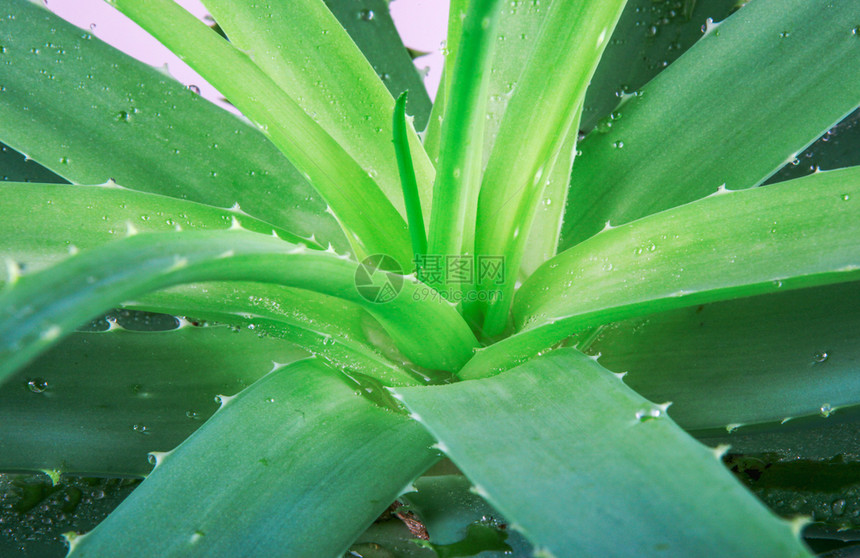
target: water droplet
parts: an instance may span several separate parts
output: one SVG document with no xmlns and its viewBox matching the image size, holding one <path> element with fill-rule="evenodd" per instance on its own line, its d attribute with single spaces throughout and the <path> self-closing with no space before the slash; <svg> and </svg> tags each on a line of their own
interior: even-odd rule
<svg viewBox="0 0 860 558">
<path fill-rule="evenodd" d="M 832 413 L 834 411 L 832 407 L 829 403 L 826 403 L 821 406 L 820 411 L 820 415 L 825 418 L 829 417 Z"/>
<path fill-rule="evenodd" d="M 662 416 L 663 412 L 660 407 L 653 407 L 648 409 L 637 411 L 635 416 L 637 420 L 641 422 L 645 422 L 651 420 L 656 419 Z"/>
<path fill-rule="evenodd" d="M 843 514 L 846 503 L 845 499 L 838 499 L 832 503 L 831 507 L 833 514 L 838 516 Z"/>
<path fill-rule="evenodd" d="M 624 142 L 619 140 L 613 143 L 613 147 L 620 149 L 624 147 Z"/>
<path fill-rule="evenodd" d="M 138 433 L 147 435 L 151 434 L 147 426 L 143 424 L 133 424 L 133 430 Z"/>
<path fill-rule="evenodd" d="M 27 386 L 30 391 L 34 393 L 42 393 L 48 388 L 48 383 L 45 379 L 41 378 L 34 378 L 29 380 Z"/>
<path fill-rule="evenodd" d="M 193 410 L 187 410 L 185 413 L 186 417 L 193 420 L 199 420 L 201 419 L 200 415 L 197 411 Z"/>
<path fill-rule="evenodd" d="M 189 84 L 187 88 L 193 93 L 199 96 L 201 92 L 199 87 L 193 84 Z"/>
<path fill-rule="evenodd" d="M 784 31 L 779 34 L 780 39 L 781 38 L 786 38 L 790 36 L 790 32 L 788 31 Z"/>
<path fill-rule="evenodd" d="M 850 195 L 846 193 L 841 196 L 841 199 L 844 201 L 849 201 L 850 199 Z"/>
<path fill-rule="evenodd" d="M 830 355 L 826 352 L 822 351 L 818 352 L 813 355 L 813 359 L 814 363 L 822 363 L 828 360 Z"/>
<path fill-rule="evenodd" d="M 359 12 L 359 18 L 364 21 L 370 21 L 374 20 L 375 16 L 374 12 L 372 10 L 368 9 L 364 9 Z"/>
<path fill-rule="evenodd" d="M 851 34 L 855 36 L 860 36 L 860 26 L 858 26 L 853 28 L 852 27 Z"/>
<path fill-rule="evenodd" d="M 273 403 L 275 402 L 275 398 L 273 397 L 269 397 L 265 399 L 265 402 L 269 403 Z"/>
<path fill-rule="evenodd" d="M 130 112 L 122 110 L 124 111 L 119 111 L 115 117 L 116 122 L 130 122 L 131 118 Z"/>
</svg>

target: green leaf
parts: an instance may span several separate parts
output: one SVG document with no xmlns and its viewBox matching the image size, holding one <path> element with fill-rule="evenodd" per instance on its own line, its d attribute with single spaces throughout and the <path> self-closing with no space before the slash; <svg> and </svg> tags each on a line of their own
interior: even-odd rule
<svg viewBox="0 0 860 558">
<path fill-rule="evenodd" d="M 433 201 L 428 242 L 430 254 L 449 257 L 473 253 L 473 237 L 481 178 L 482 152 L 487 90 L 490 74 L 490 65 L 496 40 L 495 31 L 498 22 L 501 0 L 482 0 L 469 3 L 462 25 L 462 34 L 450 78 L 450 84 L 441 131 L 440 156 L 433 192 Z M 446 288 L 443 282 L 440 289 Z"/>
<path fill-rule="evenodd" d="M 679 2 L 655 2 L 651 0 L 628 0 L 611 39 L 608 44 L 586 93 L 582 122 L 582 130 L 590 133 L 596 126 L 605 131 L 616 123 L 610 116 L 624 100 L 625 96 L 633 94 L 677 59 L 701 38 L 708 18 L 715 22 L 722 21 L 741 5 L 737 0 L 685 0 L 683 8 Z"/>
<path fill-rule="evenodd" d="M 359 258 L 375 254 L 388 254 L 405 269 L 412 260 L 404 220 L 365 168 L 328 132 L 256 64 L 248 54 L 237 48 L 171 0 L 148 0 L 144 2 L 124 0 L 110 0 L 112 4 L 181 57 L 222 93 L 247 117 L 261 128 L 273 144 L 280 149 L 321 194 L 349 237 L 353 249 Z M 383 138 L 371 131 L 363 136 L 367 142 L 390 145 L 390 135 Z M 303 33 L 321 34 L 325 29 L 311 24 Z M 337 29 L 342 29 L 337 21 L 332 22 Z"/>
<path fill-rule="evenodd" d="M 137 235 L 75 256 L 43 271 L 21 277 L 0 298 L 0 377 L 7 375 L 68 333 L 81 322 L 123 301 L 172 285 L 211 280 L 254 281 L 292 286 L 316 291 L 359 303 L 381 321 L 405 355 L 418 364 L 431 369 L 455 370 L 471 356 L 476 340 L 455 310 L 443 300 L 420 300 L 420 283 L 409 277 L 384 275 L 387 284 L 403 279 L 402 290 L 388 302 L 378 303 L 362 295 L 356 287 L 356 264 L 332 252 L 316 251 L 275 238 L 234 228 L 228 231 L 185 231 L 181 233 L 153 233 Z M 426 329 L 423 323 L 434 323 L 437 327 Z"/>
<path fill-rule="evenodd" d="M 417 419 L 435 436 L 440 446 L 485 497 L 537 546 L 552 555 L 610 556 L 620 548 L 631 555 L 693 556 L 704 552 L 711 556 L 810 556 L 790 524 L 777 518 L 731 476 L 720 462 L 718 454 L 694 441 L 666 416 L 663 408 L 642 398 L 591 359 L 572 349 L 561 349 L 494 378 L 435 387 L 400 388 L 395 391 Z M 624 525 L 607 536 L 604 528 L 607 524 Z"/>
<path fill-rule="evenodd" d="M 703 430 L 782 421 L 794 417 L 831 414 L 841 407 L 860 404 L 860 394 L 855 381 L 860 357 L 860 284 L 855 282 L 774 294 L 682 309 L 613 324 L 602 331 L 589 350 L 601 353 L 600 365 L 617 372 L 628 371 L 624 381 L 633 389 L 652 400 L 673 401 L 672 416 L 686 430 Z"/>
<path fill-rule="evenodd" d="M 424 223 L 420 195 L 417 186 L 413 160 L 409 149 L 407 132 L 408 128 L 405 111 L 407 99 L 407 93 L 405 92 L 396 100 L 393 119 L 393 137 L 404 201 L 406 208 L 407 220 L 413 252 L 416 261 L 427 252 L 426 228 Z"/>
<path fill-rule="evenodd" d="M 562 247 L 569 247 L 599 232 L 608 220 L 617 225 L 706 196 L 724 183 L 732 191 L 758 185 L 860 104 L 860 75 L 851 69 L 860 64 L 855 7 L 849 3 L 833 3 L 822 0 L 755 0 L 728 18 L 650 83 L 618 109 L 619 117 L 607 133 L 592 134 L 579 146 L 583 153 L 574 167 Z"/>
<path fill-rule="evenodd" d="M 326 0 L 326 4 L 359 48 L 390 93 L 395 99 L 406 91 L 410 92 L 407 107 L 409 114 L 414 115 L 414 128 L 421 131 L 426 127 L 431 109 L 432 103 L 428 95 L 422 78 L 415 66 L 411 52 L 403 43 L 390 14 L 387 0 Z"/>
<path fill-rule="evenodd" d="M 187 441 L 170 454 L 160 456 L 154 472 L 93 532 L 73 541 L 70 557 L 103 556 L 122 546 L 142 555 L 175 556 L 249 555 L 339 556 L 416 476 L 437 459 L 427 448 L 433 440 L 417 424 L 400 415 L 379 408 L 356 394 L 340 373 L 330 370 L 317 360 L 305 360 L 268 375 L 227 403 Z"/>
<path fill-rule="evenodd" d="M 515 281 L 538 204 L 566 138 L 572 133 L 575 140 L 577 131 L 574 127 L 587 86 L 624 6 L 625 0 L 602 1 L 554 2 L 550 6 L 533 51 L 515 86 L 501 123 L 481 182 L 475 239 L 475 254 L 504 257 L 507 280 L 501 285 L 495 285 L 495 278 L 482 282 L 481 288 L 498 292 L 487 307 L 483 333 L 490 337 L 500 335 L 507 328 Z"/>
<path fill-rule="evenodd" d="M 387 13 L 387 6 L 379 0 L 370 3 L 352 1 L 342 2 L 340 23 L 322 0 L 259 3 L 224 0 L 205 0 L 205 4 L 235 46 L 251 55 L 253 62 L 305 112 L 314 116 L 314 120 L 365 172 L 373 175 L 373 179 L 401 214 L 405 215 L 396 159 L 390 141 L 392 135 L 391 118 L 394 102 L 383 81 L 344 29 L 343 20 L 348 18 L 355 34 L 364 26 L 361 36 L 374 38 L 378 49 L 385 49 L 389 59 L 400 53 L 400 62 L 410 67 L 417 100 L 423 87 Z M 409 128 L 419 187 L 426 205 L 431 203 L 430 195 L 434 171 L 413 129 Z M 375 34 L 379 29 L 387 29 L 387 36 Z"/>
<path fill-rule="evenodd" d="M 0 213 L 9 215 L 0 231 L 0 254 L 28 273 L 42 269 L 81 250 L 86 250 L 123 237 L 131 227 L 139 232 L 158 232 L 171 231 L 177 228 L 203 230 L 224 229 L 239 218 L 244 228 L 263 233 L 273 230 L 270 225 L 252 219 L 234 210 L 225 210 L 151 194 L 111 187 L 2 183 L 0 187 Z M 346 368 L 375 377 L 390 385 L 410 384 L 415 378 L 380 354 L 373 345 L 388 344 L 387 355 L 398 356 L 386 333 L 358 305 L 305 291 L 301 293 L 273 285 L 208 285 L 188 286 L 146 297 L 135 307 L 176 315 L 188 315 L 243 327 L 253 325 L 276 335 L 285 336 L 317 354 L 323 354 L 340 368 Z M 311 243 L 278 229 L 278 237 L 295 242 Z"/>
<path fill-rule="evenodd" d="M 324 245 L 330 242 L 342 251 L 349 247 L 336 221 L 325 212 L 326 206 L 301 175 L 256 128 L 196 95 L 160 70 L 144 65 L 55 16 L 39 4 L 22 0 L 11 0 L 8 7 L 11 17 L 0 18 L 0 42 L 3 46 L 4 66 L 0 106 L 3 123 L 0 139 L 73 183 L 96 184 L 111 180 L 130 188 L 227 208 L 238 203 L 244 212 L 305 237 L 313 235 Z M 41 181 L 55 181 L 42 176 Z"/>
<path fill-rule="evenodd" d="M 105 475 L 144 476 L 152 469 L 147 460 L 148 451 L 164 451 L 176 447 L 214 413 L 218 406 L 214 399 L 216 395 L 232 396 L 273 369 L 307 356 L 305 351 L 279 339 L 259 337 L 251 332 L 236 332 L 227 327 L 192 327 L 188 324 L 173 331 L 137 332 L 116 327 L 106 332 L 73 334 L 18 373 L 0 388 L 0 470 L 44 470 Z"/>
<path fill-rule="evenodd" d="M 252 231 L 267 234 L 275 233 L 282 239 L 295 243 L 306 243 L 313 247 L 319 247 L 314 241 L 298 237 L 284 230 L 247 216 L 239 208 L 224 209 L 149 193 L 132 191 L 111 183 L 98 186 L 0 182 L 0 214 L 5 216 L 0 229 L 0 255 L 21 265 L 28 272 L 35 271 L 81 250 L 86 250 L 123 237 L 130 231 L 145 232 L 164 232 L 182 229 L 215 230 L 229 228 L 234 219 L 241 219 L 242 227 Z"/>
<path fill-rule="evenodd" d="M 809 286 L 855 280 L 859 275 L 860 250 L 856 204 L 860 198 L 860 168 L 854 167 L 745 191 L 721 191 L 716 195 L 618 227 L 608 229 L 548 261 L 531 276 L 518 292 L 514 307 L 515 322 L 526 330 L 482 351 L 460 374 L 464 377 L 509 368 L 512 359 L 532 356 L 579 330 L 637 316 L 704 303 Z"/>
<path fill-rule="evenodd" d="M 326 360 L 330 365 L 348 375 L 373 378 L 387 385 L 410 385 L 427 383 L 439 372 L 423 370 L 400 353 L 395 344 L 377 320 L 355 303 L 306 290 L 294 289 L 271 284 L 231 282 L 227 283 L 198 283 L 174 287 L 147 295 L 138 301 L 124 306 L 140 310 L 186 316 L 255 331 L 259 335 L 285 339 Z"/>
<path fill-rule="evenodd" d="M 545 261 L 556 255 L 563 223 L 571 170 L 574 161 L 580 118 L 578 114 L 574 119 L 551 169 L 540 202 L 535 211 L 535 215 L 525 244 L 527 248 L 523 254 L 519 269 L 518 280 L 523 281 L 529 276 Z"/>
</svg>

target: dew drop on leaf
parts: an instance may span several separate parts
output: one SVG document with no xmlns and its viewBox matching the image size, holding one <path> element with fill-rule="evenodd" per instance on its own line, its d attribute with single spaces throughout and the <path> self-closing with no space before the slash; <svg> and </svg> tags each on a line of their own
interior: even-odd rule
<svg viewBox="0 0 860 558">
<path fill-rule="evenodd" d="M 818 352 L 813 355 L 813 359 L 814 363 L 822 363 L 828 360 L 830 355 L 826 352 L 822 351 Z"/>
<path fill-rule="evenodd" d="M 364 9 L 359 12 L 359 19 L 363 20 L 364 21 L 370 21 L 374 20 L 375 16 L 375 15 L 373 11 L 368 9 Z"/>
<path fill-rule="evenodd" d="M 48 383 L 45 379 L 41 378 L 33 378 L 28 381 L 27 386 L 30 391 L 34 393 L 42 393 L 48 388 Z"/>
</svg>

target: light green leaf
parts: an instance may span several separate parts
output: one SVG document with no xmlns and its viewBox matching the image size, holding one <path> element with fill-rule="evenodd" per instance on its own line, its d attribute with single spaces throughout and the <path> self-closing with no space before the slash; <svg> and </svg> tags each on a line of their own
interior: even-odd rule
<svg viewBox="0 0 860 558">
<path fill-rule="evenodd" d="M 860 285 L 855 282 L 767 295 L 677 310 L 618 323 L 605 328 L 591 346 L 590 351 L 602 353 L 600 364 L 616 372 L 628 371 L 624 379 L 631 388 L 652 400 L 673 401 L 672 416 L 686 430 L 702 430 L 781 421 L 794 417 L 821 415 L 828 417 L 840 407 L 860 404 L 860 394 L 856 380 L 860 358 Z"/>
<path fill-rule="evenodd" d="M 518 280 L 523 281 L 529 276 L 545 261 L 556 255 L 564 217 L 564 211 L 567 201 L 571 168 L 574 160 L 578 135 L 580 117 L 578 114 L 571 124 L 556 158 L 551 165 L 546 166 L 551 169 L 548 177 L 529 232 L 519 269 Z"/>
<path fill-rule="evenodd" d="M 243 228 L 263 233 L 271 232 L 271 226 L 231 210 L 225 210 L 185 201 L 113 187 L 1 183 L 0 212 L 9 215 L 0 231 L 0 254 L 30 274 L 79 251 L 95 247 L 125 236 L 131 227 L 139 232 L 163 232 L 177 229 L 216 230 L 226 228 L 240 218 Z M 242 327 L 253 326 L 294 341 L 317 354 L 323 354 L 340 368 L 373 376 L 390 385 L 409 384 L 415 378 L 378 353 L 374 345 L 387 346 L 388 356 L 398 356 L 393 344 L 377 322 L 356 304 L 305 291 L 298 292 L 273 285 L 206 284 L 185 286 L 145 297 L 136 308 L 177 315 L 190 315 Z M 279 229 L 276 234 L 283 239 L 312 244 Z M 400 354 L 399 363 L 406 360 Z"/>
<path fill-rule="evenodd" d="M 319 247 L 314 241 L 300 238 L 284 230 L 247 216 L 238 208 L 224 209 L 150 193 L 131 191 L 115 184 L 95 186 L 0 182 L 0 214 L 5 216 L 0 229 L 0 255 L 16 262 L 29 272 L 41 269 L 80 250 L 86 250 L 126 236 L 129 231 L 146 232 L 163 232 L 181 229 L 216 230 L 230 227 L 234 219 L 241 219 L 242 227 L 252 231 L 267 234 L 275 233 L 284 240 Z"/>
<path fill-rule="evenodd" d="M 441 131 L 439 163 L 433 189 L 433 203 L 428 240 L 429 254 L 450 257 L 473 253 L 473 238 L 481 177 L 482 153 L 487 92 L 501 0 L 478 0 L 469 4 L 464 19 L 455 63 L 450 74 L 450 84 Z M 441 289 L 447 288 L 443 282 Z"/>
<path fill-rule="evenodd" d="M 692 305 L 809 286 L 856 280 L 860 274 L 860 250 L 856 204 L 860 198 L 860 168 L 854 167 L 745 191 L 725 192 L 615 228 L 608 229 L 548 261 L 530 277 L 518 292 L 514 308 L 515 322 L 526 330 L 484 350 L 460 373 L 463 378 L 509 367 L 512 359 L 530 357 L 582 329 L 633 317 Z"/>
<path fill-rule="evenodd" d="M 4 48 L 4 67 L 0 93 L 1 140 L 73 183 L 100 184 L 112 179 L 126 187 L 223 207 L 239 204 L 242 211 L 306 237 L 313 235 L 324 244 L 330 242 L 343 252 L 349 246 L 333 217 L 325 212 L 326 205 L 298 172 L 259 131 L 246 122 L 204 100 L 162 71 L 142 64 L 52 14 L 42 6 L 25 0 L 11 0 L 8 7 L 11 17 L 0 18 L 0 43 Z"/>
<path fill-rule="evenodd" d="M 404 218 L 405 214 L 396 159 L 391 145 L 393 100 L 384 83 L 323 0 L 301 0 L 261 3 L 220 0 L 205 0 L 205 4 L 227 35 L 231 43 L 251 56 L 253 62 L 305 112 L 314 116 L 314 120 L 375 182 Z M 342 2 L 342 18 L 350 17 L 353 28 L 367 27 L 363 35 L 382 43 L 384 38 L 374 33 L 384 23 L 378 20 L 387 17 L 387 6 L 377 0 L 375 10 L 364 2 Z M 429 208 L 434 170 L 413 129 L 409 126 L 413 158 L 423 203 Z M 390 58 L 398 52 L 413 71 L 413 87 L 423 88 L 392 24 L 385 46 Z M 390 41 L 391 37 L 398 41 L 394 46 Z"/>
<path fill-rule="evenodd" d="M 447 302 L 436 299 L 420 299 L 420 283 L 409 277 L 382 275 L 389 286 L 403 278 L 402 291 L 387 302 L 378 303 L 362 295 L 356 287 L 356 263 L 334 253 L 313 250 L 269 236 L 235 229 L 227 231 L 194 231 L 140 234 L 72 257 L 48 269 L 20 278 L 0 298 L 0 374 L 7 375 L 68 333 L 81 322 L 123 301 L 172 285 L 210 280 L 255 281 L 304 288 L 359 303 L 381 321 L 404 354 L 419 365 L 432 369 L 455 370 L 471 356 L 476 340 L 455 310 Z M 438 327 L 427 329 L 423 323 L 434 323 Z"/>
<path fill-rule="evenodd" d="M 432 103 L 427 93 L 422 77 L 417 70 L 409 51 L 403 43 L 390 14 L 387 0 L 326 0 L 326 4 L 359 48 L 394 99 L 405 91 L 410 91 L 407 106 L 408 113 L 414 116 L 414 128 L 421 131 L 426 127 L 431 109 Z"/>
<path fill-rule="evenodd" d="M 0 470 L 46 470 L 103 475 L 144 476 L 152 469 L 146 455 L 153 450 L 165 451 L 176 447 L 214 413 L 218 406 L 214 399 L 216 395 L 234 395 L 275 368 L 307 356 L 306 352 L 290 343 L 274 338 L 260 338 L 252 332 L 236 332 L 227 327 L 194 327 L 188 325 L 172 331 L 140 332 L 116 328 L 100 333 L 75 333 L 19 372 L 0 388 Z"/>
<path fill-rule="evenodd" d="M 268 375 L 227 403 L 185 443 L 166 456 L 162 455 L 153 473 L 95 531 L 73 541 L 72 557 L 105 556 L 119 547 L 134 549 L 134 554 L 166 556 L 279 556 L 339 556 L 416 476 L 437 459 L 428 449 L 432 440 L 418 424 L 390 411 L 381 409 L 356 394 L 340 373 L 330 370 L 318 360 L 305 360 Z"/>
<path fill-rule="evenodd" d="M 852 70 L 860 63 L 855 6 L 849 2 L 832 3 L 825 0 L 755 0 L 728 18 L 650 83 L 618 109 L 620 117 L 606 134 L 593 134 L 580 145 L 582 153 L 572 172 L 572 186 L 563 234 L 562 247 L 570 247 L 600 231 L 608 220 L 617 225 L 706 196 L 724 183 L 732 191 L 758 185 L 860 104 L 860 73 Z"/>
<path fill-rule="evenodd" d="M 578 131 L 575 127 L 587 86 L 624 6 L 626 0 L 559 1 L 552 4 L 540 31 L 540 36 L 507 105 L 481 184 L 475 244 L 475 254 L 504 257 L 507 281 L 497 286 L 494 276 L 482 282 L 481 288 L 499 293 L 489 303 L 484 321 L 484 332 L 489 338 L 501 334 L 507 327 L 515 282 L 537 208 L 562 148 L 571 132 L 574 142 Z"/>
<path fill-rule="evenodd" d="M 237 48 L 171 0 L 110 0 L 112 4 L 181 57 L 222 93 L 246 116 L 260 127 L 270 139 L 306 177 L 326 201 L 350 239 L 354 251 L 359 258 L 379 253 L 393 257 L 404 270 L 412 260 L 405 221 L 373 179 L 369 170 L 362 167 L 345 148 L 257 65 L 248 54 Z M 366 141 L 386 144 L 394 155 L 389 136 L 383 138 L 371 131 L 365 136 Z M 323 28 L 312 25 L 303 32 L 322 35 Z M 342 29 L 335 20 L 335 27 Z"/>
<path fill-rule="evenodd" d="M 696 443 L 666 416 L 663 408 L 642 398 L 591 359 L 572 349 L 562 349 L 496 377 L 446 386 L 397 389 L 396 393 L 482 494 L 537 546 L 555 556 L 611 556 L 623 548 L 625 554 L 641 556 L 660 555 L 685 557 L 705 553 L 710 556 L 811 556 L 796 534 L 796 527 L 775 517 L 725 470 L 717 453 Z M 607 537 L 605 525 L 624 525 Z"/>
<path fill-rule="evenodd" d="M 378 321 L 356 303 L 307 290 L 295 289 L 272 284 L 233 282 L 218 282 L 182 285 L 146 295 L 138 301 L 124 306 L 140 310 L 186 316 L 255 331 L 259 335 L 285 339 L 324 359 L 333 367 L 348 375 L 373 378 L 387 385 L 412 385 L 431 381 L 440 372 L 423 370 L 400 353 L 395 344 Z"/>
</svg>

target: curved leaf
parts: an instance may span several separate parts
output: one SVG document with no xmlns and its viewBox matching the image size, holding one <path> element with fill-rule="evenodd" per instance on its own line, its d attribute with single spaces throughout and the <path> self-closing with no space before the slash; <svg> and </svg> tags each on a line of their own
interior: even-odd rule
<svg viewBox="0 0 860 558">
<path fill-rule="evenodd" d="M 718 453 L 699 445 L 665 415 L 663 408 L 642 398 L 591 359 L 572 349 L 562 349 L 493 378 L 444 386 L 397 389 L 395 393 L 439 442 L 441 448 L 475 485 L 477 490 L 536 545 L 554 556 L 610 556 L 622 549 L 626 555 L 657 555 L 685 557 L 705 553 L 711 556 L 811 556 L 789 523 L 779 519 L 746 490 L 721 465 Z M 624 525 L 607 538 L 604 525 Z"/>
<path fill-rule="evenodd" d="M 728 18 L 650 83 L 618 109 L 619 117 L 607 134 L 592 134 L 579 145 L 582 153 L 574 168 L 561 246 L 570 247 L 600 231 L 608 220 L 617 225 L 706 196 L 722 184 L 733 190 L 757 186 L 860 104 L 860 74 L 851 70 L 860 63 L 856 31 L 856 7 L 849 2 L 834 3 L 823 0 L 755 0 Z"/>
<path fill-rule="evenodd" d="M 500 295 L 492 299 L 486 311 L 484 333 L 491 337 L 501 334 L 507 326 L 515 282 L 537 208 L 567 136 L 576 137 L 575 123 L 588 84 L 624 6 L 625 0 L 557 1 L 550 5 L 532 53 L 513 91 L 502 120 L 481 182 L 475 238 L 475 254 L 503 256 L 508 279 L 503 285 L 495 285 L 495 277 L 480 286 L 485 290 L 496 290 Z"/>
<path fill-rule="evenodd" d="M 424 130 L 427 124 L 432 105 L 421 75 L 417 70 L 409 51 L 403 43 L 390 14 L 387 0 L 326 0 L 326 4 L 359 48 L 395 100 L 405 91 L 409 91 L 408 111 L 414 118 L 414 129 Z"/>
<path fill-rule="evenodd" d="M 316 360 L 305 360 L 268 375 L 228 402 L 188 440 L 168 455 L 159 456 L 155 470 L 103 523 L 87 535 L 73 539 L 70 557 L 105 556 L 119 547 L 134 549 L 135 554 L 166 556 L 339 556 L 415 477 L 432 464 L 436 457 L 429 449 L 432 440 L 419 425 L 398 414 L 379 408 L 355 393 L 340 374 L 329 369 Z"/>
<path fill-rule="evenodd" d="M 266 234 L 275 233 L 284 240 L 319 247 L 313 240 L 300 238 L 289 232 L 245 215 L 237 208 L 223 209 L 155 194 L 132 191 L 112 183 L 95 186 L 0 182 L 0 212 L 4 217 L 0 230 L 0 255 L 13 260 L 29 272 L 40 269 L 79 250 L 85 250 L 121 238 L 130 231 L 147 232 L 164 232 L 184 229 L 215 230 L 229 228 L 235 218 L 241 218 L 243 227 L 249 230 Z"/>
<path fill-rule="evenodd" d="M 781 421 L 805 415 L 829 415 L 841 407 L 860 404 L 860 386 L 857 381 L 860 352 L 860 285 L 855 282 L 767 295 L 683 309 L 613 324 L 602 331 L 589 350 L 601 353 L 600 364 L 611 370 L 628 372 L 624 379 L 631 388 L 652 400 L 673 401 L 672 416 L 685 429 L 702 430 Z"/>
<path fill-rule="evenodd" d="M 109 0 L 112 4 L 179 56 L 220 91 L 247 117 L 259 126 L 276 147 L 280 149 L 322 195 L 348 236 L 354 251 L 359 258 L 380 253 L 393 257 L 404 270 L 412 260 L 405 221 L 374 180 L 369 169 L 364 169 L 348 150 L 343 146 L 257 65 L 248 54 L 237 48 L 171 0 Z M 365 134 L 365 141 L 387 145 L 393 155 L 389 136 L 384 139 Z M 321 32 L 326 29 L 311 26 Z"/>
<path fill-rule="evenodd" d="M 854 167 L 815 175 L 775 185 L 743 191 L 723 191 L 702 200 L 656 214 L 616 228 L 610 228 L 548 261 L 531 276 L 518 292 L 514 307 L 515 322 L 525 330 L 482 351 L 461 373 L 463 377 L 511 367 L 511 360 L 532 356 L 582 329 L 675 308 L 789 289 L 855 280 L 860 274 L 860 250 L 856 204 L 860 198 L 860 168 Z"/>
<path fill-rule="evenodd" d="M 162 71 L 142 64 L 52 14 L 41 5 L 25 0 L 9 1 L 10 17 L 0 18 L 0 38 L 5 63 L 0 91 L 0 114 L 3 120 L 0 139 L 71 182 L 97 185 L 111 179 L 127 187 L 222 207 L 240 206 L 254 216 L 309 238 L 313 233 L 322 244 L 330 242 L 342 251 L 349 247 L 336 221 L 325 212 L 326 206 L 301 175 L 256 128 L 194 94 Z"/>
<path fill-rule="evenodd" d="M 251 332 L 236 332 L 227 327 L 192 327 L 187 325 L 176 330 L 159 332 L 139 332 L 116 328 L 100 333 L 75 333 L 19 372 L 0 388 L 0 470 L 43 470 L 104 475 L 145 476 L 151 469 L 146 456 L 154 449 L 172 449 L 183 441 L 217 410 L 216 395 L 234 395 L 273 369 L 307 356 L 305 351 L 281 339 L 261 338 Z"/>
<path fill-rule="evenodd" d="M 477 342 L 454 308 L 440 300 L 421 300 L 418 296 L 420 282 L 403 277 L 403 291 L 387 303 L 377 303 L 363 296 L 356 287 L 356 264 L 331 252 L 315 251 L 270 237 L 235 229 L 221 232 L 192 231 L 138 235 L 72 257 L 49 269 L 22 277 L 0 298 L 0 372 L 7 375 L 68 333 L 82 321 L 125 300 L 171 285 L 211 280 L 258 281 L 304 288 L 358 302 L 381 321 L 404 353 L 418 364 L 431 369 L 454 370 L 469 358 Z M 438 329 L 424 329 L 424 322 L 437 324 Z"/>
<path fill-rule="evenodd" d="M 205 4 L 235 46 L 250 55 L 254 63 L 307 112 L 372 177 L 401 215 L 405 215 L 397 165 L 391 143 L 394 102 L 382 79 L 323 0 L 294 0 L 290 2 L 253 3 L 224 0 L 205 0 Z M 373 40 L 381 50 L 383 41 L 388 60 L 399 53 L 412 72 L 416 101 L 424 89 L 387 13 L 388 9 L 383 1 L 357 2 L 353 0 L 341 3 L 341 20 L 349 18 L 354 36 L 364 27 L 365 42 Z M 434 170 L 412 127 L 408 126 L 422 204 L 429 209 Z M 386 38 L 376 32 L 387 29 Z"/>
<path fill-rule="evenodd" d="M 715 22 L 722 21 L 741 6 L 736 0 L 686 0 L 682 2 L 655 2 L 651 0 L 628 0 L 611 39 L 608 44 L 586 93 L 581 129 L 587 133 L 598 127 L 598 132 L 605 131 L 616 124 L 610 115 L 624 102 L 625 96 L 632 94 L 674 62 L 701 38 L 708 18 Z"/>
</svg>

